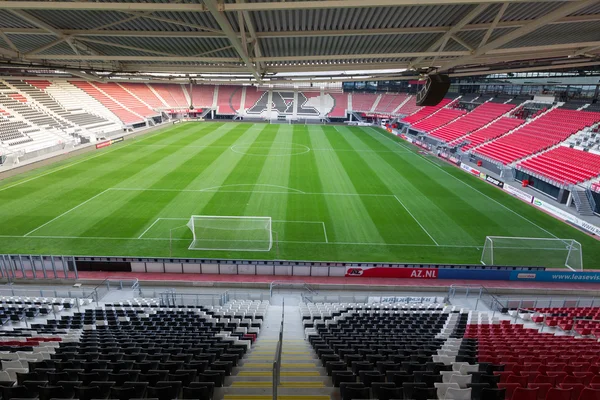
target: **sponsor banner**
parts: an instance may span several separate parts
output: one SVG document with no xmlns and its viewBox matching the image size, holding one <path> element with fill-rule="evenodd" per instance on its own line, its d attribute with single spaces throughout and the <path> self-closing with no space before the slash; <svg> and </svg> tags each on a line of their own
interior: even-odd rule
<svg viewBox="0 0 600 400">
<path fill-rule="evenodd" d="M 513 187 L 513 186 L 508 185 L 504 185 L 503 188 L 505 191 L 512 195 L 529 203 L 533 201 L 534 197 L 523 191 Z"/>
<path fill-rule="evenodd" d="M 384 296 L 380 297 L 372 296 L 368 296 L 368 303 L 399 303 L 403 304 L 416 303 L 443 303 L 445 298 L 441 297 L 404 297 Z"/>
<path fill-rule="evenodd" d="M 177 124 L 181 123 L 181 120 L 177 119 L 179 120 L 175 120 L 173 123 L 173 124 Z"/>
<path fill-rule="evenodd" d="M 460 163 L 460 168 L 478 177 L 480 177 L 481 172 L 478 170 L 464 163 Z"/>
<path fill-rule="evenodd" d="M 585 230 L 595 235 L 600 235 L 600 227 L 594 225 L 586 221 L 581 219 L 574 215 L 562 209 L 552 205 L 548 203 L 537 198 L 533 198 L 533 204 L 537 207 L 564 221 L 568 222 Z"/>
<path fill-rule="evenodd" d="M 99 149 L 110 146 L 112 144 L 110 140 L 108 141 L 96 144 L 96 149 Z"/>
<path fill-rule="evenodd" d="M 358 277 L 381 278 L 402 278 L 425 279 L 437 279 L 438 275 L 438 269 L 424 268 L 405 268 L 383 267 L 347 267 L 345 277 Z"/>
<path fill-rule="evenodd" d="M 450 155 L 449 160 L 457 165 L 460 165 L 461 164 L 460 160 L 459 160 L 455 157 Z"/>
<path fill-rule="evenodd" d="M 408 140 L 408 137 L 404 134 L 400 134 L 400 137 L 405 140 Z"/>
<path fill-rule="evenodd" d="M 511 271 L 509 270 L 476 269 L 460 269 L 440 268 L 438 275 L 438 279 L 453 279 L 476 280 L 502 280 L 506 281 L 509 280 Z"/>
<path fill-rule="evenodd" d="M 110 146 L 110 145 L 124 141 L 124 137 L 119 137 L 100 143 L 96 144 L 96 149 L 99 149 Z"/>
<path fill-rule="evenodd" d="M 448 154 L 445 152 L 441 152 L 440 151 L 439 156 L 444 159 L 448 159 Z"/>
<path fill-rule="evenodd" d="M 510 275 L 510 281 L 531 281 L 554 282 L 566 282 L 589 283 L 600 283 L 600 273 L 594 272 L 572 272 L 558 271 L 554 272 L 550 271 L 522 272 L 516 271 L 512 271 Z"/>
<path fill-rule="evenodd" d="M 488 182 L 501 188 L 505 187 L 504 186 L 504 182 L 497 179 L 489 175 L 483 174 L 482 178 L 486 180 Z"/>
</svg>

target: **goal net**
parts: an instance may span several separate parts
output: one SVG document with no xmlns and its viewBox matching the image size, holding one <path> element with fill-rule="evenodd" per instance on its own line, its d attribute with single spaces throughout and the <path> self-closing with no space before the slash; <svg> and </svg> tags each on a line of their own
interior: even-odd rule
<svg viewBox="0 0 600 400">
<path fill-rule="evenodd" d="M 193 240 L 188 249 L 193 250 L 249 251 L 270 251 L 272 246 L 272 224 L 271 217 L 217 216 L 192 215 L 187 225 L 193 233 Z"/>
<path fill-rule="evenodd" d="M 575 271 L 583 271 L 582 248 L 580 243 L 572 239 L 507 237 L 487 236 L 481 258 L 481 264 L 486 265 L 511 266 L 537 266 L 551 268 L 562 268 L 566 267 Z"/>
</svg>

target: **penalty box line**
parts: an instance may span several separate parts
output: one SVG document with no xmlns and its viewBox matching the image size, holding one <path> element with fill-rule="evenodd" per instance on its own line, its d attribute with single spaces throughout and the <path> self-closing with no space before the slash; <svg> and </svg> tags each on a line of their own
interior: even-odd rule
<svg viewBox="0 0 600 400">
<path fill-rule="evenodd" d="M 325 242 L 323 243 L 329 243 L 325 222 L 321 221 L 309 221 L 287 220 L 270 220 L 273 222 L 295 223 L 312 224 L 321 224 L 323 231 Z M 149 239 L 143 237 L 149 230 L 161 220 L 179 220 L 188 221 L 189 218 L 165 217 L 160 217 L 155 220 L 150 226 L 139 235 L 136 239 Z M 150 238 L 153 239 L 159 239 L 157 238 Z M 315 243 L 321 243 L 320 241 Z"/>
</svg>

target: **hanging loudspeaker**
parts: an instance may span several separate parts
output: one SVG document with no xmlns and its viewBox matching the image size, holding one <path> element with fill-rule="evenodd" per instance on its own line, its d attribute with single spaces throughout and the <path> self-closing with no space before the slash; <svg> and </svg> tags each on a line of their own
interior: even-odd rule
<svg viewBox="0 0 600 400">
<path fill-rule="evenodd" d="M 450 84 L 450 79 L 448 75 L 434 74 L 436 75 L 428 75 L 427 80 L 423 88 L 417 93 L 416 104 L 419 106 L 434 106 L 440 103 L 448 91 Z"/>
</svg>

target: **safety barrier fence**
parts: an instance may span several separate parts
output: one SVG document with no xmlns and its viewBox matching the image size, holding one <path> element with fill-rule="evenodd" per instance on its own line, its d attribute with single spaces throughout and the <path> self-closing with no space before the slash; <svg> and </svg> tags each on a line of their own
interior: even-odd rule
<svg viewBox="0 0 600 400">
<path fill-rule="evenodd" d="M 285 299 L 282 304 L 282 311 L 280 328 L 276 350 L 275 359 L 273 363 L 272 370 L 272 388 L 273 400 L 278 400 L 278 388 L 281 382 L 281 369 L 282 357 L 283 337 L 283 333 L 285 314 Z"/>
</svg>

